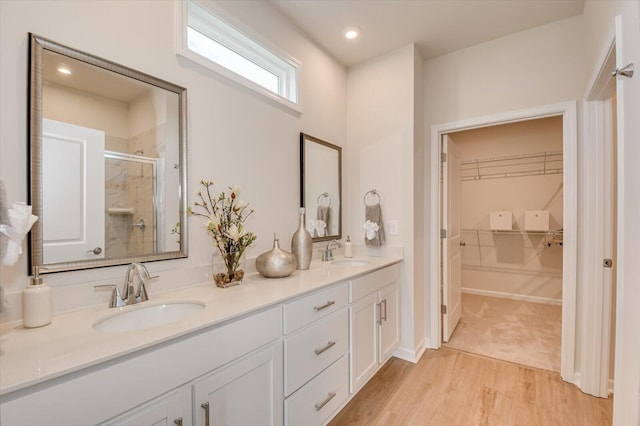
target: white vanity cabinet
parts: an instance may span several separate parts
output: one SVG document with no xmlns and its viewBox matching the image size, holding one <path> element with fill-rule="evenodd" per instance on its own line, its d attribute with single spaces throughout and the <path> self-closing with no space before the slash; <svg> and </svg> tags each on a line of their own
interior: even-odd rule
<svg viewBox="0 0 640 426">
<path fill-rule="evenodd" d="M 243 422 L 249 404 L 259 401 L 264 416 L 256 424 L 282 424 L 282 360 L 281 341 L 282 320 L 280 305 L 262 311 L 253 313 L 245 317 L 173 340 L 165 344 L 145 349 L 32 387 L 3 397 L 0 407 L 0 424 L 12 426 L 114 424 L 147 425 L 163 424 L 176 425 L 175 421 L 182 417 L 184 425 L 206 425 L 201 416 L 200 400 L 194 400 L 191 395 L 191 386 L 199 391 L 196 396 L 200 397 L 203 392 L 212 397 L 211 414 L 217 416 L 218 401 L 228 399 L 226 419 L 240 419 L 239 424 L 252 424 Z M 272 406 L 265 408 L 264 399 L 268 399 Z M 248 387 L 261 394 L 258 398 Z M 223 422 L 219 424 L 235 424 L 230 422 Z M 193 412 L 197 419 L 191 418 Z"/>
<path fill-rule="evenodd" d="M 221 368 L 193 382 L 192 386 L 195 418 L 195 425 L 261 426 L 282 424 L 282 400 L 281 396 L 282 388 L 280 384 L 282 375 L 282 347 L 279 341 L 274 344 L 238 361 L 233 362 L 229 366 Z"/>
<path fill-rule="evenodd" d="M 186 385 L 165 395 L 160 396 L 149 402 L 144 404 L 140 407 L 130 410 L 124 414 L 116 418 L 101 424 L 105 426 L 109 425 L 128 426 L 159 426 L 163 425 L 170 426 L 186 426 L 192 424 L 191 415 L 191 395 L 190 390 Z"/>
<path fill-rule="evenodd" d="M 324 424 L 348 398 L 348 320 L 348 284 L 344 282 L 294 300 L 283 305 L 284 321 L 284 401 L 285 424 L 295 426 L 303 424 L 307 426 Z"/>
<path fill-rule="evenodd" d="M 26 377 L 33 381 L 14 382 L 24 385 L 0 396 L 0 426 L 62 425 L 194 426 L 233 425 L 309 426 L 326 424 L 384 364 L 399 346 L 399 265 L 388 260 L 371 258 L 367 269 L 350 265 L 326 265 L 288 282 L 264 280 L 253 286 L 239 287 L 237 293 L 225 292 L 205 300 L 209 316 L 205 322 L 192 317 L 193 324 L 171 324 L 159 328 L 111 333 L 90 329 L 90 324 L 78 320 L 92 314 L 91 310 L 54 322 L 50 329 L 18 330 L 10 348 L 11 364 L 7 364 L 7 351 L 0 358 L 0 368 L 6 373 L 13 373 L 6 365 L 37 371 Z M 185 298 L 192 291 L 194 300 L 201 300 L 203 290 L 197 287 L 180 294 Z M 69 334 L 63 320 L 81 323 Z M 38 349 L 42 349 L 53 355 L 53 360 L 44 359 Z M 68 368 L 57 365 L 73 356 Z M 34 338 L 33 333 L 42 333 L 46 341 Z M 45 380 L 38 380 L 37 374 L 44 374 Z"/>
<path fill-rule="evenodd" d="M 349 281 L 350 345 L 350 393 L 356 393 L 391 356 L 399 344 L 399 268 L 396 264 Z"/>
</svg>

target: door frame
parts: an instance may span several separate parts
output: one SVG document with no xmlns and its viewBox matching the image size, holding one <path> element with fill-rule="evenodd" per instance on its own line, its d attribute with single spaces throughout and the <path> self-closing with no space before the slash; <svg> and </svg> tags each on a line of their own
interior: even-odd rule
<svg viewBox="0 0 640 426">
<path fill-rule="evenodd" d="M 437 349 L 441 347 L 442 336 L 440 306 L 441 258 L 440 248 L 441 198 L 440 179 L 441 137 L 445 134 L 454 132 L 555 116 L 563 116 L 563 240 L 563 290 L 562 313 L 561 376 L 565 381 L 574 383 L 575 365 L 576 297 L 578 193 L 577 180 L 578 175 L 577 160 L 577 107 L 576 100 L 562 103 L 547 105 L 431 126 L 430 157 L 430 180 L 431 186 L 429 236 L 429 276 L 425 310 L 431 314 L 425 317 L 426 322 L 425 329 L 430 332 L 428 342 L 430 348 Z"/>
<path fill-rule="evenodd" d="M 603 258 L 612 258 L 616 267 L 613 244 L 613 219 L 612 215 L 613 197 L 611 193 L 614 187 L 613 168 L 615 159 L 613 155 L 614 133 L 611 92 L 615 90 L 615 79 L 611 75 L 611 70 L 616 69 L 616 45 L 615 36 L 611 36 L 609 45 L 601 54 L 589 83 L 583 104 L 584 130 L 582 147 L 585 164 L 591 164 L 590 173 L 585 173 L 583 177 L 584 185 L 592 190 L 584 191 L 582 204 L 584 213 L 585 232 L 582 239 L 583 252 L 582 257 L 585 272 L 582 280 L 584 308 L 580 320 L 581 328 L 590 332 L 582 334 L 580 373 L 576 375 L 576 383 L 583 392 L 600 397 L 607 397 L 612 386 L 609 382 L 612 314 L 613 282 L 612 269 L 604 269 Z"/>
</svg>

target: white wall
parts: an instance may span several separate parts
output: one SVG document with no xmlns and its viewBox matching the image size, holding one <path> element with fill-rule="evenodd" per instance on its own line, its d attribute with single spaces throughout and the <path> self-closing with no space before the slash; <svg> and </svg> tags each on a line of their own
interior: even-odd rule
<svg viewBox="0 0 640 426">
<path fill-rule="evenodd" d="M 365 208 L 362 198 L 368 190 L 376 189 L 381 199 L 387 246 L 400 246 L 404 248 L 405 260 L 403 264 L 400 295 L 401 311 L 401 349 L 404 357 L 411 359 L 419 353 L 421 344 L 421 334 L 416 341 L 416 318 L 420 318 L 415 306 L 414 255 L 414 198 L 414 139 L 415 65 L 416 51 L 412 44 L 349 69 L 348 76 L 347 118 L 348 128 L 347 137 L 348 141 L 344 167 L 346 178 L 344 183 L 345 193 L 351 194 L 345 205 L 347 228 L 351 230 L 351 236 L 355 243 L 363 244 Z M 398 235 L 390 235 L 389 224 L 392 219 L 398 221 Z M 385 249 L 370 248 L 370 252 L 379 252 Z"/>
<path fill-rule="evenodd" d="M 188 88 L 189 198 L 193 200 L 201 179 L 212 179 L 218 192 L 235 183 L 243 186 L 242 198 L 250 203 L 256 213 L 247 225 L 259 237 L 248 253 L 249 259 L 271 248 L 273 231 L 280 236 L 283 248 L 288 249 L 290 237 L 296 228 L 299 202 L 298 135 L 302 131 L 341 146 L 346 142 L 346 70 L 316 46 L 267 2 L 222 2 L 223 6 L 269 40 L 302 62 L 303 68 L 301 87 L 304 112 L 301 117 L 286 111 L 256 94 L 175 55 L 175 2 L 69 1 L 9 1 L 0 1 L 0 123 L 0 176 L 7 188 L 8 202 L 27 201 L 27 156 L 28 138 L 27 123 L 28 31 Z M 189 258 L 152 263 L 148 268 L 162 277 L 149 288 L 150 294 L 182 284 L 190 284 L 205 280 L 214 248 L 196 218 L 190 218 Z M 114 267 L 48 275 L 45 280 L 54 287 L 54 309 L 58 311 L 76 308 L 77 299 L 86 304 L 107 304 L 109 292 L 96 292 L 90 284 L 121 282 L 125 267 Z M 23 255 L 16 266 L 2 267 L 0 278 L 9 298 L 10 310 L 3 320 L 20 319 L 20 292 L 27 283 L 27 256 Z"/>
<path fill-rule="evenodd" d="M 431 126 L 440 124 L 573 100 L 581 98 L 586 82 L 584 63 L 583 18 L 579 16 L 528 30 L 451 53 L 425 62 L 424 70 L 425 124 L 425 134 L 429 136 Z M 427 302 L 425 317 L 430 318 L 431 313 Z M 427 339 L 432 339 L 427 328 Z M 431 236 L 428 229 L 427 242 Z"/>
</svg>

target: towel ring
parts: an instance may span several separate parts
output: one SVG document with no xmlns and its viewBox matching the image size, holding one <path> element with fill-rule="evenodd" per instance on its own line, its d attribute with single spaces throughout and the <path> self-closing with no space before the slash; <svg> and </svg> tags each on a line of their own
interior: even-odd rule
<svg viewBox="0 0 640 426">
<path fill-rule="evenodd" d="M 323 192 L 325 193 L 320 194 L 317 199 L 317 203 L 318 205 L 322 205 L 321 203 L 321 199 L 326 198 L 328 201 L 328 205 L 325 206 L 327 207 L 331 207 L 332 201 L 332 199 L 327 192 Z"/>
<path fill-rule="evenodd" d="M 377 191 L 376 189 L 369 190 L 371 191 L 366 192 L 363 198 L 363 203 L 364 201 L 365 206 L 370 206 L 375 204 L 376 203 L 370 204 L 368 204 L 367 201 L 367 197 L 370 193 L 373 196 L 377 197 L 377 202 L 380 203 L 381 201 L 380 196 Z"/>
</svg>

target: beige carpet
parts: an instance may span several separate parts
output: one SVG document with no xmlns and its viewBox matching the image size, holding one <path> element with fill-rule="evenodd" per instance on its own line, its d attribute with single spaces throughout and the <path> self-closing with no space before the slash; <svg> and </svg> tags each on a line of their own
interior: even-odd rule
<svg viewBox="0 0 640 426">
<path fill-rule="evenodd" d="M 528 302 L 468 294 L 462 294 L 463 314 L 451 338 L 444 346 L 537 368 L 560 372 L 561 322 L 561 306 Z"/>
</svg>

